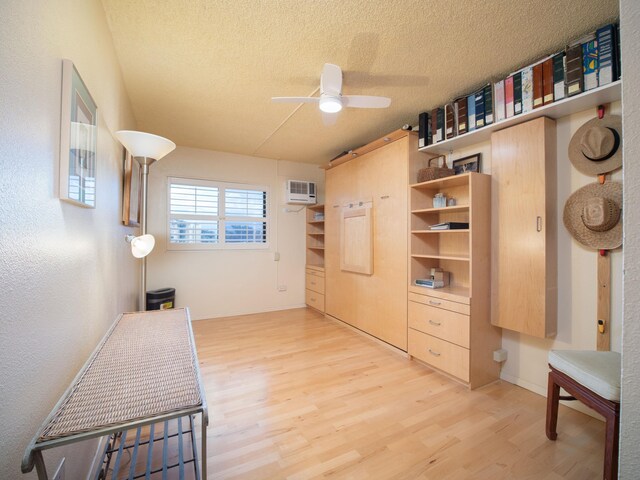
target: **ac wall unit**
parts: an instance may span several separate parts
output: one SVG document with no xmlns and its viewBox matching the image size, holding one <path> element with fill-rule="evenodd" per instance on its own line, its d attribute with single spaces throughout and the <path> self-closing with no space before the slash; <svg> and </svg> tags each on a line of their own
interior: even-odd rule
<svg viewBox="0 0 640 480">
<path fill-rule="evenodd" d="M 316 204 L 316 184 L 313 182 L 294 180 L 288 180 L 286 194 L 288 204 Z"/>
</svg>

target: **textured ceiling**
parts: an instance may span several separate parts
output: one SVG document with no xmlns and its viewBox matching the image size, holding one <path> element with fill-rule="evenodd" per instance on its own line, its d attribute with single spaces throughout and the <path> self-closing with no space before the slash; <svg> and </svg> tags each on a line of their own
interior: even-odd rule
<svg viewBox="0 0 640 480">
<path fill-rule="evenodd" d="M 353 149 L 409 123 L 416 125 L 419 112 L 437 106 L 557 49 L 585 33 L 618 17 L 618 0 L 484 0 L 397 0 L 388 2 L 368 0 L 102 0 L 139 129 L 168 137 L 179 145 L 265 157 L 323 164 L 344 150 Z M 317 105 L 273 104 L 270 96 L 309 96 L 317 90 L 322 65 L 327 62 L 341 66 L 344 73 L 343 94 L 385 95 L 393 99 L 390 109 L 344 109 L 334 126 L 324 126 Z"/>
</svg>

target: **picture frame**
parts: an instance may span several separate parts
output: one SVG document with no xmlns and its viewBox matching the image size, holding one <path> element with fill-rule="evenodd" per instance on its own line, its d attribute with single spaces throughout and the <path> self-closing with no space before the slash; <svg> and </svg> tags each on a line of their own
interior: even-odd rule
<svg viewBox="0 0 640 480">
<path fill-rule="evenodd" d="M 481 153 L 477 153 L 472 155 L 455 160 L 453 160 L 452 165 L 456 176 L 457 175 L 462 174 L 470 172 L 480 172 L 481 162 Z"/>
<path fill-rule="evenodd" d="M 140 218 L 140 200 L 141 170 L 139 164 L 127 150 L 123 148 L 123 202 L 122 221 L 124 225 L 131 226 L 139 226 Z"/>
<path fill-rule="evenodd" d="M 71 60 L 63 59 L 62 64 L 61 122 L 60 131 L 59 176 L 59 199 L 86 208 L 96 208 L 97 139 L 97 120 L 98 110 L 96 104 Z"/>
</svg>

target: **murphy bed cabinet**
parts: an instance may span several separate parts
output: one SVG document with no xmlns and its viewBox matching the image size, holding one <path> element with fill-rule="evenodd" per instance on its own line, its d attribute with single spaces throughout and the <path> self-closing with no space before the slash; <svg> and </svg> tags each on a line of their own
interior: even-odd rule
<svg viewBox="0 0 640 480">
<path fill-rule="evenodd" d="M 427 156 L 417 151 L 417 134 L 400 130 L 358 149 L 329 166 L 326 171 L 325 233 L 326 313 L 402 350 L 407 351 L 407 296 L 408 168 L 410 158 Z"/>
<path fill-rule="evenodd" d="M 501 347 L 501 331 L 491 324 L 490 299 L 491 177 L 481 173 L 468 173 L 410 185 L 410 237 L 408 311 L 408 353 L 423 362 L 464 382 L 473 389 L 498 379 L 500 365 L 493 360 L 493 351 Z M 429 278 L 431 268 L 439 268 L 450 273 L 450 285 L 434 289 L 415 285 L 416 279 Z M 431 230 L 430 226 L 444 222 L 460 222 L 469 224 L 469 229 Z M 456 206 L 434 207 L 433 198 L 438 192 L 456 200 Z M 417 177 L 417 170 L 426 164 L 422 161 L 410 169 L 413 182 Z"/>
<path fill-rule="evenodd" d="M 556 123 L 553 119 L 542 117 L 491 134 L 493 193 L 493 234 L 492 297 L 493 323 L 500 327 L 543 338 L 556 334 L 557 304 L 557 264 Z"/>
<path fill-rule="evenodd" d="M 305 298 L 306 304 L 322 312 L 325 312 L 325 270 L 324 266 L 325 238 L 325 234 L 324 205 L 307 206 L 306 213 L 306 245 Z"/>
</svg>

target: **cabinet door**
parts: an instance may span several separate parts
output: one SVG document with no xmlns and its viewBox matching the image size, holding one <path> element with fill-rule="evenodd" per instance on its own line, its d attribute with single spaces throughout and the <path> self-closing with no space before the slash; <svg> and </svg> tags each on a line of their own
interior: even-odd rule
<svg viewBox="0 0 640 480">
<path fill-rule="evenodd" d="M 555 334 L 556 312 L 556 207 L 555 122 L 545 117 L 492 133 L 492 152 L 491 169 L 493 182 L 492 277 L 492 323 L 497 326 L 539 337 Z"/>
</svg>

